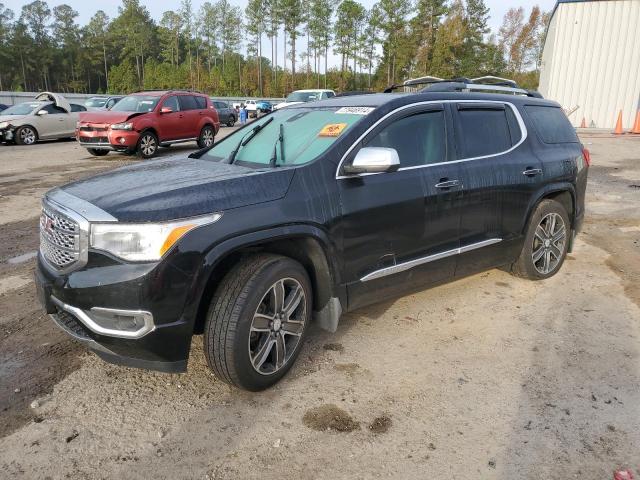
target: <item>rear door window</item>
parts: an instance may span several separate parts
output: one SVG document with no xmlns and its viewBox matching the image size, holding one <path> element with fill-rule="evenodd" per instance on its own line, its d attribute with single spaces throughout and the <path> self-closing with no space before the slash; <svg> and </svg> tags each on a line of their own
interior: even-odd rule
<svg viewBox="0 0 640 480">
<path fill-rule="evenodd" d="M 74 104 L 70 104 L 71 110 L 71 112 L 80 112 L 87 111 L 86 107 L 80 105 Z"/>
<path fill-rule="evenodd" d="M 180 109 L 183 110 L 194 110 L 198 109 L 198 106 L 194 97 L 190 95 L 181 95 L 180 97 L 179 95 Z"/>
<path fill-rule="evenodd" d="M 514 118 L 509 123 L 507 112 L 511 108 L 503 104 L 462 103 L 457 105 L 458 115 L 458 141 L 460 158 L 473 158 L 499 154 L 508 150 L 520 140 L 520 132 L 510 132 L 518 126 Z M 510 123 L 515 124 L 510 131 Z"/>
<path fill-rule="evenodd" d="M 200 109 L 205 109 L 207 108 L 207 104 L 206 99 L 205 97 L 198 96 L 194 96 L 197 106 Z"/>
<path fill-rule="evenodd" d="M 445 119 L 443 110 L 434 110 L 414 114 L 394 121 L 365 142 L 366 147 L 381 147 L 392 148 L 396 150 L 400 159 L 400 168 L 412 167 L 442 162 L 446 161 L 446 142 Z"/>
<path fill-rule="evenodd" d="M 527 113 L 531 118 L 535 129 L 542 141 L 549 144 L 568 143 L 578 143 L 579 140 L 574 129 L 561 108 L 550 106 L 542 106 L 526 105 L 525 109 Z"/>
</svg>

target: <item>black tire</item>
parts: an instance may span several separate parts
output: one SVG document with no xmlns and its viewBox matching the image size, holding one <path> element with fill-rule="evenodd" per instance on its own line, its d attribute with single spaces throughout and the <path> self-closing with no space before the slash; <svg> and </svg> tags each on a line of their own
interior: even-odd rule
<svg viewBox="0 0 640 480">
<path fill-rule="evenodd" d="M 301 264 L 287 257 L 268 254 L 257 254 L 243 258 L 223 279 L 213 297 L 208 311 L 204 333 L 204 350 L 208 364 L 218 378 L 232 385 L 251 391 L 263 390 L 275 384 L 289 371 L 300 351 L 310 322 L 312 307 L 312 289 L 307 273 Z M 282 317 L 274 316 L 264 332 L 252 332 L 254 317 L 263 316 L 258 310 L 274 304 L 269 302 L 270 294 L 279 282 L 292 282 L 305 293 L 295 308 L 295 317 L 304 320 L 297 327 L 296 335 L 284 335 L 292 326 L 287 320 L 273 320 Z M 294 294 L 293 287 L 288 292 L 283 285 L 281 305 L 286 306 Z M 278 350 L 284 351 L 284 364 L 277 368 Z M 269 351 L 265 347 L 270 340 L 274 347 Z M 258 359 L 260 351 L 267 352 L 261 357 L 262 362 Z M 280 336 L 284 339 L 280 350 Z M 285 342 L 296 340 L 295 344 Z"/>
<path fill-rule="evenodd" d="M 141 134 L 136 147 L 136 153 L 139 158 L 147 159 L 155 156 L 159 148 L 159 144 L 157 136 L 151 131 L 146 131 Z"/>
<path fill-rule="evenodd" d="M 87 148 L 87 150 L 91 155 L 96 156 L 106 156 L 109 152 L 108 150 Z"/>
<path fill-rule="evenodd" d="M 198 138 L 197 143 L 199 148 L 206 148 L 212 146 L 214 142 L 215 136 L 215 131 L 211 125 L 205 125 L 202 129 Z"/>
<path fill-rule="evenodd" d="M 28 126 L 22 126 L 16 129 L 14 136 L 15 143 L 19 145 L 31 145 L 36 143 L 38 139 L 38 135 L 37 131 L 34 127 Z"/>
<path fill-rule="evenodd" d="M 540 280 L 548 278 L 556 274 L 560 269 L 566 257 L 571 233 L 571 226 L 568 214 L 563 205 L 555 200 L 545 199 L 536 207 L 529 221 L 522 251 L 518 259 L 511 265 L 511 271 L 514 275 L 532 280 Z M 561 228 L 565 234 L 561 237 Z M 561 238 L 558 242 L 553 238 Z"/>
<path fill-rule="evenodd" d="M 231 114 L 227 123 L 228 128 L 229 127 L 233 127 L 236 121 L 235 116 Z"/>
</svg>

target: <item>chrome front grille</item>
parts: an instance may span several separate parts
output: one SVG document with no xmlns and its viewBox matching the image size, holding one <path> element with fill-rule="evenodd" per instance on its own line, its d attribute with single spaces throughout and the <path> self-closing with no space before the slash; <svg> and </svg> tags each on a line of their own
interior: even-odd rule
<svg viewBox="0 0 640 480">
<path fill-rule="evenodd" d="M 43 206 L 40 221 L 40 249 L 43 256 L 51 265 L 60 270 L 67 270 L 80 260 L 80 237 L 81 233 L 79 224 L 74 220 L 48 206 Z"/>
</svg>

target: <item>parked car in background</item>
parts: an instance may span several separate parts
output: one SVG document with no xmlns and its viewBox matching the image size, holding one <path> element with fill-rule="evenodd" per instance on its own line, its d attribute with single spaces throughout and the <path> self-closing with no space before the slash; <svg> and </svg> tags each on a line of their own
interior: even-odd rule
<svg viewBox="0 0 640 480">
<path fill-rule="evenodd" d="M 335 332 L 342 313 L 499 266 L 530 280 L 544 280 L 558 273 L 584 220 L 585 194 L 590 158 L 559 104 L 517 88 L 496 87 L 512 94 L 468 93 L 470 85 L 453 81 L 438 83 L 436 92 L 350 96 L 286 107 L 246 125 L 211 147 L 178 161 L 174 159 L 120 169 L 54 189 L 44 196 L 36 280 L 40 301 L 55 323 L 109 362 L 170 372 L 185 372 L 194 334 L 203 333 L 204 353 L 209 366 L 222 381 L 249 390 L 261 390 L 279 381 L 296 361 L 314 320 L 320 328 Z M 412 351 L 395 350 L 396 363 Z M 478 292 L 468 292 L 470 303 Z"/>
<path fill-rule="evenodd" d="M 234 126 L 238 118 L 238 114 L 235 108 L 231 107 L 227 102 L 211 99 L 212 103 L 215 109 L 217 110 L 220 123 L 226 125 L 230 127 Z"/>
<path fill-rule="evenodd" d="M 4 104 L 0 104 L 0 112 L 8 108 L 8 106 Z"/>
<path fill-rule="evenodd" d="M 266 100 L 260 100 L 256 103 L 258 115 L 272 112 L 273 108 L 273 107 L 272 103 Z"/>
<path fill-rule="evenodd" d="M 183 142 L 196 141 L 200 149 L 211 146 L 220 126 L 218 115 L 207 95 L 185 91 L 150 91 L 136 93 L 123 98 L 108 111 L 92 111 L 83 115 L 77 125 L 77 140 L 91 155 L 104 156 L 110 151 L 118 151 L 136 154 L 142 158 L 152 158 L 157 152 L 159 147 Z"/>
<path fill-rule="evenodd" d="M 107 110 L 111 108 L 119 101 L 125 96 L 100 96 L 92 97 L 88 99 L 84 102 L 85 107 L 89 110 Z"/>
<path fill-rule="evenodd" d="M 80 112 L 85 112 L 87 108 L 82 105 L 71 104 L 61 95 L 49 92 L 43 92 L 36 96 L 35 101 L 22 103 L 9 107 L 0 113 L 0 141 L 14 142 L 20 145 L 30 145 L 35 143 L 39 140 L 43 140 L 73 137 Z"/>
<path fill-rule="evenodd" d="M 277 104 L 273 108 L 274 111 L 288 106 L 331 98 L 335 96 L 335 92 L 333 90 L 319 89 L 308 89 L 306 90 L 299 90 L 293 92 L 286 97 L 285 101 Z"/>
</svg>

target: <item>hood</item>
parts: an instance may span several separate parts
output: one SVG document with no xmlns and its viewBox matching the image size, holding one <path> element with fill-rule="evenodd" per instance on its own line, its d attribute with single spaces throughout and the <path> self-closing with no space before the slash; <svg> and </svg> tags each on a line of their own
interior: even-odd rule
<svg viewBox="0 0 640 480">
<path fill-rule="evenodd" d="M 35 96 L 35 100 L 40 101 L 51 101 L 55 103 L 59 107 L 63 109 L 70 114 L 71 108 L 69 103 L 64 97 L 59 94 L 54 93 L 50 92 L 42 92 Z"/>
<path fill-rule="evenodd" d="M 236 165 L 223 164 L 211 161 L 174 156 L 166 159 L 146 162 L 122 168 L 61 187 L 66 192 L 94 204 L 122 222 L 155 222 L 200 215 L 271 201 L 284 197 L 294 173 L 294 169 L 279 169 L 257 170 Z"/>
<path fill-rule="evenodd" d="M 11 123 L 23 120 L 26 116 L 22 115 L 1 115 L 0 113 L 0 123 L 7 122 Z"/>
<path fill-rule="evenodd" d="M 281 103 L 276 104 L 274 108 L 278 109 L 286 107 L 292 105 L 301 104 L 305 102 L 281 102 Z"/>
<path fill-rule="evenodd" d="M 103 124 L 112 124 L 124 122 L 133 117 L 148 113 L 150 112 L 123 112 L 107 110 L 89 110 L 80 114 L 80 122 Z"/>
</svg>

